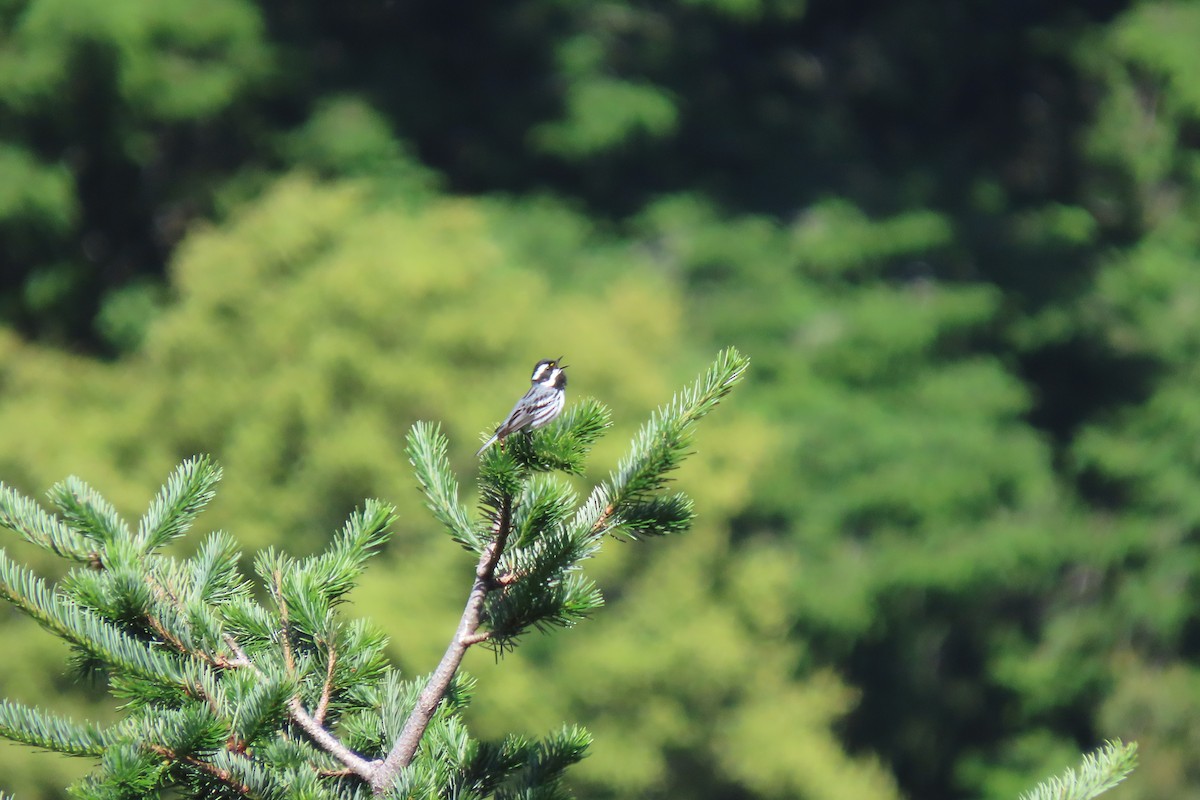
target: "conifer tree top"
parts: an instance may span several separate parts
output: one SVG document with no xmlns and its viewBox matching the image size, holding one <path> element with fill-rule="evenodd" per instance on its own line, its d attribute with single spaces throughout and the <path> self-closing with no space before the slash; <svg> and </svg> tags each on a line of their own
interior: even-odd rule
<svg viewBox="0 0 1200 800">
<path fill-rule="evenodd" d="M 668 475 L 689 452 L 693 428 L 742 379 L 749 361 L 729 348 L 702 375 L 649 418 L 616 468 L 582 500 L 556 473 L 580 474 L 591 447 L 610 425 L 609 411 L 592 398 L 573 404 L 548 428 L 515 435 L 483 455 L 479 472 L 480 510 L 475 514 L 460 503 L 458 482 L 448 463 L 449 442 L 435 423 L 416 423 L 408 435 L 408 455 L 428 507 L 449 536 L 477 559 L 463 614 L 440 662 L 428 677 L 403 677 L 384 658 L 385 636 L 366 620 L 345 620 L 337 609 L 373 557 L 386 544 L 394 515 L 390 504 L 366 499 L 321 554 L 299 559 L 270 548 L 254 558 L 254 571 L 269 602 L 261 602 L 239 568 L 241 553 L 231 534 L 210 533 L 188 559 L 170 555 L 165 546 L 187 533 L 214 493 L 222 470 L 208 457 L 189 458 L 174 471 L 137 524 L 130 526 L 96 490 L 72 476 L 50 490 L 54 513 L 0 485 L 0 524 L 74 566 L 53 586 L 0 551 L 0 595 L 72 647 L 79 667 L 106 676 L 111 693 L 123 702 L 124 718 L 108 727 L 66 719 L 15 700 L 0 701 L 0 736 L 37 747 L 97 760 L 96 769 L 72 790 L 81 798 L 143 798 L 169 788 L 190 797 L 444 797 L 452 786 L 456 797 L 563 797 L 562 772 L 584 756 L 591 737 L 578 727 L 565 727 L 538 742 L 512 735 L 497 743 L 473 740 L 460 719 L 473 685 L 459 670 L 463 655 L 476 644 L 502 651 L 518 646 L 525 633 L 576 624 L 601 606 L 602 597 L 581 567 L 611 533 L 637 539 L 683 532 L 694 517 L 693 503 L 682 493 L 663 493 Z"/>
</svg>

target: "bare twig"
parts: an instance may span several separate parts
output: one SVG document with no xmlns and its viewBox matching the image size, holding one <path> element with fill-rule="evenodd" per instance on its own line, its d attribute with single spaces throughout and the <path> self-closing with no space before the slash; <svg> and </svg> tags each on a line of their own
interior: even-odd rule
<svg viewBox="0 0 1200 800">
<path fill-rule="evenodd" d="M 476 632 L 475 634 L 463 637 L 462 641 L 464 645 L 469 646 L 484 642 L 491 638 L 491 631 Z"/>
<path fill-rule="evenodd" d="M 356 753 L 344 744 L 312 717 L 304 708 L 299 696 L 293 696 L 288 703 L 289 715 L 305 732 L 316 745 L 336 758 L 355 774 L 372 785 L 380 762 L 369 761 Z"/>
<path fill-rule="evenodd" d="M 239 667 L 246 667 L 250 668 L 257 673 L 257 669 L 249 659 L 234 637 L 227 633 L 223 633 L 224 640 L 231 650 L 235 655 L 235 659 L 225 659 L 225 666 L 234 668 Z"/>
<path fill-rule="evenodd" d="M 487 594 L 499 585 L 494 574 L 505 548 L 511 527 L 511 498 L 506 497 L 496 517 L 491 541 L 484 549 L 476 570 L 476 577 L 454 636 L 433 674 L 429 678 L 393 747 L 383 762 L 379 763 L 370 780 L 373 793 L 381 797 L 392 784 L 400 770 L 413 760 L 421 740 L 438 706 L 444 697 L 469 647 L 486 639 L 488 633 L 478 633 Z"/>
</svg>

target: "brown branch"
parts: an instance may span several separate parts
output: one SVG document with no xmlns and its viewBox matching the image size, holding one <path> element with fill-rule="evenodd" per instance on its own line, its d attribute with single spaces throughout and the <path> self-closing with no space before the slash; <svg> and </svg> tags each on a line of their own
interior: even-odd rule
<svg viewBox="0 0 1200 800">
<path fill-rule="evenodd" d="M 336 652 L 333 645 L 329 643 L 328 648 L 328 663 L 326 677 L 322 689 L 321 695 L 313 716 L 318 723 L 323 725 L 328 708 L 331 696 L 336 658 Z"/>
<path fill-rule="evenodd" d="M 288 703 L 289 715 L 305 732 L 316 745 L 343 763 L 347 768 L 367 782 L 372 784 L 378 769 L 379 762 L 368 761 L 348 747 L 309 714 L 304 708 L 299 696 L 293 696 Z"/>
<path fill-rule="evenodd" d="M 594 535 L 598 534 L 604 527 L 615 511 L 615 506 L 613 503 L 609 503 L 605 508 L 596 522 L 593 526 L 591 532 Z"/>
<path fill-rule="evenodd" d="M 486 639 L 488 634 L 478 633 L 487 594 L 498 585 L 495 573 L 507 542 L 511 526 L 511 498 L 506 497 L 495 520 L 492 539 L 482 552 L 476 571 L 476 577 L 455 633 L 436 669 L 428 680 L 393 747 L 383 762 L 378 763 L 370 782 L 373 793 L 377 796 L 383 796 L 394 781 L 400 770 L 412 762 L 422 738 L 447 691 L 469 647 Z"/>
<path fill-rule="evenodd" d="M 171 633 L 155 615 L 147 613 L 146 618 L 147 622 L 158 636 L 182 654 L 198 656 L 207 661 L 212 662 L 211 657 L 199 651 L 193 651 L 186 646 L 180 639 Z"/>
<path fill-rule="evenodd" d="M 180 755 L 170 748 L 156 744 L 148 744 L 147 749 L 169 760 L 181 762 L 195 767 L 215 778 L 243 795 L 249 795 L 251 791 L 250 787 L 235 779 L 229 772 L 209 763 L 190 755 Z"/>
<path fill-rule="evenodd" d="M 224 659 L 224 665 L 232 668 L 243 667 L 247 667 L 258 673 L 257 669 L 249 659 L 244 651 L 233 636 L 227 633 L 223 633 L 223 637 L 226 643 L 235 655 L 235 659 Z"/>
<path fill-rule="evenodd" d="M 464 645 L 469 646 L 487 641 L 491 638 L 491 631 L 476 632 L 475 634 L 463 637 L 462 641 Z"/>
<path fill-rule="evenodd" d="M 283 594 L 281 572 L 276 570 L 273 575 L 280 612 L 281 624 L 281 641 L 287 670 L 289 675 L 293 675 L 295 671 L 295 661 L 291 646 L 288 610 Z"/>
<path fill-rule="evenodd" d="M 374 763 L 368 761 L 345 745 L 306 710 L 299 695 L 295 695 L 288 702 L 289 715 L 305 732 L 315 744 L 333 756 L 366 781 L 371 781 L 376 770 Z M 273 577 L 277 593 L 281 619 L 281 644 L 283 649 L 286 668 L 289 674 L 295 675 L 295 661 L 290 641 L 290 631 L 287 605 L 283 596 L 281 572 L 275 570 Z M 333 667 L 333 651 L 331 647 L 330 674 Z M 322 702 L 327 706 L 328 700 L 324 691 Z M 324 708 L 318 705 L 319 712 L 323 718 Z"/>
</svg>

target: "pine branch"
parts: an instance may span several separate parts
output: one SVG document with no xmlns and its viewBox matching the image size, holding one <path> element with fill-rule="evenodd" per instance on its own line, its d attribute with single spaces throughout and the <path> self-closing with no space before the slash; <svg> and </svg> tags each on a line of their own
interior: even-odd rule
<svg viewBox="0 0 1200 800">
<path fill-rule="evenodd" d="M 189 693 L 194 691 L 195 684 L 176 661 L 146 643 L 133 638 L 85 609 L 74 605 L 49 590 L 42 580 L 12 561 L 0 549 L 0 595 L 43 626 L 89 655 L 126 672 L 154 683 L 183 689 Z M 197 670 L 206 669 L 200 665 L 194 665 Z"/>
<path fill-rule="evenodd" d="M 0 736 L 21 743 L 69 755 L 99 757 L 110 743 L 108 735 L 98 727 L 90 723 L 79 724 L 40 710 L 5 700 L 0 702 Z"/>
<path fill-rule="evenodd" d="M 276 570 L 273 574 L 273 584 L 275 591 L 275 598 L 279 607 L 281 627 L 279 638 L 283 653 L 285 667 L 289 676 L 294 676 L 296 672 L 296 665 L 292 647 L 292 636 L 289 621 L 288 605 L 284 596 L 282 574 L 280 570 Z"/>
<path fill-rule="evenodd" d="M 570 528 L 555 525 L 564 508 L 552 494 L 532 495 L 533 504 L 522 512 L 522 522 L 532 523 L 518 534 L 521 545 L 508 572 L 496 576 L 513 526 L 513 504 L 528 480 L 527 471 L 551 468 L 574 470 L 577 459 L 608 424 L 607 410 L 595 403 L 575 415 L 557 432 L 537 432 L 534 436 L 514 440 L 510 449 L 488 453 L 481 465 L 481 502 L 493 511 L 493 535 L 481 554 L 475 581 L 457 629 L 438 667 L 426 684 L 399 737 L 371 782 L 377 796 L 394 784 L 401 770 L 412 763 L 421 738 L 469 647 L 500 634 L 499 647 L 530 625 L 569 624 L 601 603 L 592 583 L 566 573 L 593 551 L 600 534 L 625 521 L 617 512 L 628 511 L 631 534 L 665 533 L 686 527 L 691 515 L 690 502 L 678 496 L 664 499 L 650 497 L 685 454 L 692 425 L 715 407 L 742 377 L 749 361 L 732 349 L 723 352 L 696 384 L 658 412 L 638 435 L 631 453 L 606 485 L 600 486 L 578 512 Z M 461 530 L 472 531 L 471 547 L 475 550 L 474 528 L 457 502 L 457 490 L 446 457 L 447 442 L 433 427 L 419 422 L 409 434 L 409 453 L 432 509 L 460 543 L 467 544 Z M 503 586 L 503 596 L 488 608 L 489 593 Z M 492 623 L 484 633 L 478 630 L 485 619 Z"/>
<path fill-rule="evenodd" d="M 515 638 L 532 626 L 545 630 L 552 626 L 568 627 L 602 605 L 603 599 L 593 583 L 576 571 L 579 562 L 591 556 L 599 546 L 598 539 L 581 535 L 561 525 L 556 525 L 544 531 L 526 547 L 511 550 L 505 557 L 504 592 L 491 595 L 485 608 L 484 618 L 498 648 L 509 647 Z"/>
<path fill-rule="evenodd" d="M 750 361 L 733 347 L 721 352 L 717 359 L 691 387 L 674 396 L 671 402 L 657 410 L 636 435 L 630 452 L 606 482 L 597 487 L 577 513 L 571 526 L 598 537 L 625 524 L 625 513 L 635 505 L 646 500 L 666 483 L 668 473 L 676 468 L 687 452 L 695 422 L 711 412 L 744 376 Z"/>
<path fill-rule="evenodd" d="M 612 424 L 610 410 L 594 398 L 587 397 L 572 405 L 551 425 L 527 435 L 519 435 L 508 438 L 505 449 L 516 463 L 534 472 L 560 471 L 577 475 L 583 475 L 585 460 L 593 444 Z M 499 456 L 485 456 L 485 462 Z M 497 447 L 492 453 L 501 452 Z"/>
<path fill-rule="evenodd" d="M 180 754 L 170 748 L 156 744 L 149 744 L 145 747 L 151 752 L 163 757 L 168 763 L 183 763 L 193 767 L 219 781 L 245 797 L 252 793 L 251 787 L 244 783 L 233 775 L 230 771 L 217 766 L 189 754 Z"/>
<path fill-rule="evenodd" d="M 290 699 L 288 707 L 290 716 L 305 732 L 313 742 L 323 750 L 336 758 L 365 781 L 373 785 L 379 771 L 379 762 L 369 762 L 344 744 L 306 711 L 299 696 L 295 695 Z"/>
<path fill-rule="evenodd" d="M 370 783 L 377 771 L 377 762 L 369 762 L 344 744 L 307 711 L 299 694 L 295 692 L 287 701 L 288 716 L 305 732 L 315 745 L 336 758 L 355 774 Z M 280 609 L 281 629 L 279 639 L 283 654 L 283 659 L 288 675 L 295 675 L 296 664 L 291 642 L 288 607 L 284 594 L 282 571 L 277 568 L 271 572 L 274 594 Z M 236 656 L 228 663 L 232 666 L 249 668 L 260 676 L 261 672 L 254 664 L 232 636 L 226 635 L 226 642 Z M 267 553 L 260 562 L 259 571 L 265 572 L 274 557 Z"/>
<path fill-rule="evenodd" d="M 458 501 L 458 484 L 451 470 L 448 458 L 448 441 L 438 426 L 424 422 L 416 422 L 407 436 L 407 452 L 422 491 L 426 497 L 428 506 L 438 520 L 447 528 L 453 539 L 465 548 L 474 552 L 480 552 L 483 545 L 466 509 Z"/>
<path fill-rule="evenodd" d="M 153 599 L 142 610 L 145 622 L 160 640 L 181 655 L 193 657 L 213 667 L 226 666 L 222 658 L 207 651 L 200 646 L 194 629 L 198 623 L 204 623 L 212 634 L 220 625 L 211 611 L 201 598 L 190 597 L 185 601 L 168 577 L 159 575 L 159 571 L 172 572 L 168 568 L 172 562 L 152 558 L 143 565 L 142 578 Z M 204 558 L 206 548 L 202 548 L 199 558 Z"/>
<path fill-rule="evenodd" d="M 25 540 L 59 556 L 83 563 L 93 563 L 96 559 L 95 545 L 59 519 L 48 513 L 32 500 L 21 495 L 6 485 L 0 483 L 0 525 L 16 532 Z"/>
<path fill-rule="evenodd" d="M 128 798 L 157 796 L 170 774 L 172 765 L 164 762 L 161 757 L 150 751 L 143 742 L 121 741 L 106 749 L 97 771 L 85 778 L 82 784 L 73 788 L 72 794 L 85 800 L 119 797 Z"/>
<path fill-rule="evenodd" d="M 568 767 L 582 760 L 592 740 L 590 734 L 576 726 L 569 726 L 534 746 L 524 759 L 524 763 L 513 785 L 497 793 L 496 800 L 513 800 L 533 796 L 540 796 L 548 790 L 553 791 Z"/>
<path fill-rule="evenodd" d="M 680 532 L 686 530 L 690 527 L 695 515 L 694 502 L 686 494 L 679 493 L 665 497 L 657 496 L 628 503 L 622 508 L 620 532 L 634 539 L 655 536 L 662 536 Z"/>
<path fill-rule="evenodd" d="M 48 495 L 59 509 L 68 525 L 86 537 L 98 543 L 105 544 L 121 541 L 130 541 L 131 535 L 128 527 L 110 503 L 79 478 L 71 476 L 51 488 Z"/>
<path fill-rule="evenodd" d="M 1030 791 L 1021 795 L 1021 800 L 1090 800 L 1114 787 L 1124 780 L 1137 764 L 1136 743 L 1126 744 L 1113 739 L 1091 754 L 1085 755 L 1079 767 L 1075 769 L 1068 769 L 1060 775 L 1043 782 Z"/>
<path fill-rule="evenodd" d="M 241 555 L 236 541 L 228 533 L 219 532 L 209 535 L 201 545 L 195 557 L 188 561 L 186 598 L 172 597 L 174 604 L 182 610 L 184 601 L 189 606 L 203 605 L 218 606 L 240 595 L 248 594 L 249 589 L 238 569 Z"/>
<path fill-rule="evenodd" d="M 296 683 L 287 676 L 272 675 L 267 677 L 259 674 L 253 682 L 237 691 L 231 704 L 233 710 L 231 727 L 232 735 L 242 742 L 252 742 L 275 727 L 279 718 L 287 713 L 287 705 L 298 690 Z"/>
<path fill-rule="evenodd" d="M 311 574 L 320 592 L 332 603 L 340 600 L 355 584 L 365 566 L 366 561 L 384 545 L 390 536 L 390 526 L 395 518 L 394 506 L 371 499 L 366 501 L 362 510 L 355 510 L 330 547 L 323 554 L 304 560 L 299 566 L 299 571 Z"/>
<path fill-rule="evenodd" d="M 204 703 L 192 701 L 177 708 L 147 707 L 130 717 L 121 725 L 123 737 L 127 740 L 156 744 L 166 747 L 179 754 L 200 757 L 220 750 L 229 739 L 229 732 L 219 710 Z"/>
<path fill-rule="evenodd" d="M 568 517 L 578 502 L 574 491 L 560 482 L 540 476 L 535 476 L 529 480 L 520 495 L 514 511 L 510 542 L 512 548 L 519 548 L 533 543 L 544 531 L 552 529 L 559 521 Z"/>
<path fill-rule="evenodd" d="M 226 750 L 221 750 L 213 755 L 210 762 L 211 766 L 220 771 L 223 776 L 227 775 L 229 779 L 228 785 L 239 790 L 246 788 L 245 795 L 258 798 L 269 797 L 286 797 L 288 787 L 272 777 L 271 772 L 246 756 Z M 224 778 L 218 777 L 223 782 Z"/>
<path fill-rule="evenodd" d="M 183 535 L 190 528 L 193 521 L 215 494 L 215 488 L 222 475 L 222 470 L 206 456 L 197 456 L 183 462 L 171 475 L 140 522 L 136 541 L 143 552 L 152 552 L 173 539 Z"/>
</svg>

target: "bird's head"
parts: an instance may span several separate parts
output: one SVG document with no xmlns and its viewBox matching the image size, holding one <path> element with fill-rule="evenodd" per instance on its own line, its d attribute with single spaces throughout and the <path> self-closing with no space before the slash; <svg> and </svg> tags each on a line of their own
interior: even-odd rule
<svg viewBox="0 0 1200 800">
<path fill-rule="evenodd" d="M 539 361 L 533 371 L 531 378 L 532 383 L 545 385 L 560 389 L 565 387 L 567 380 L 564 370 L 566 366 L 561 363 L 563 356 L 556 359 L 548 359 Z"/>
</svg>

